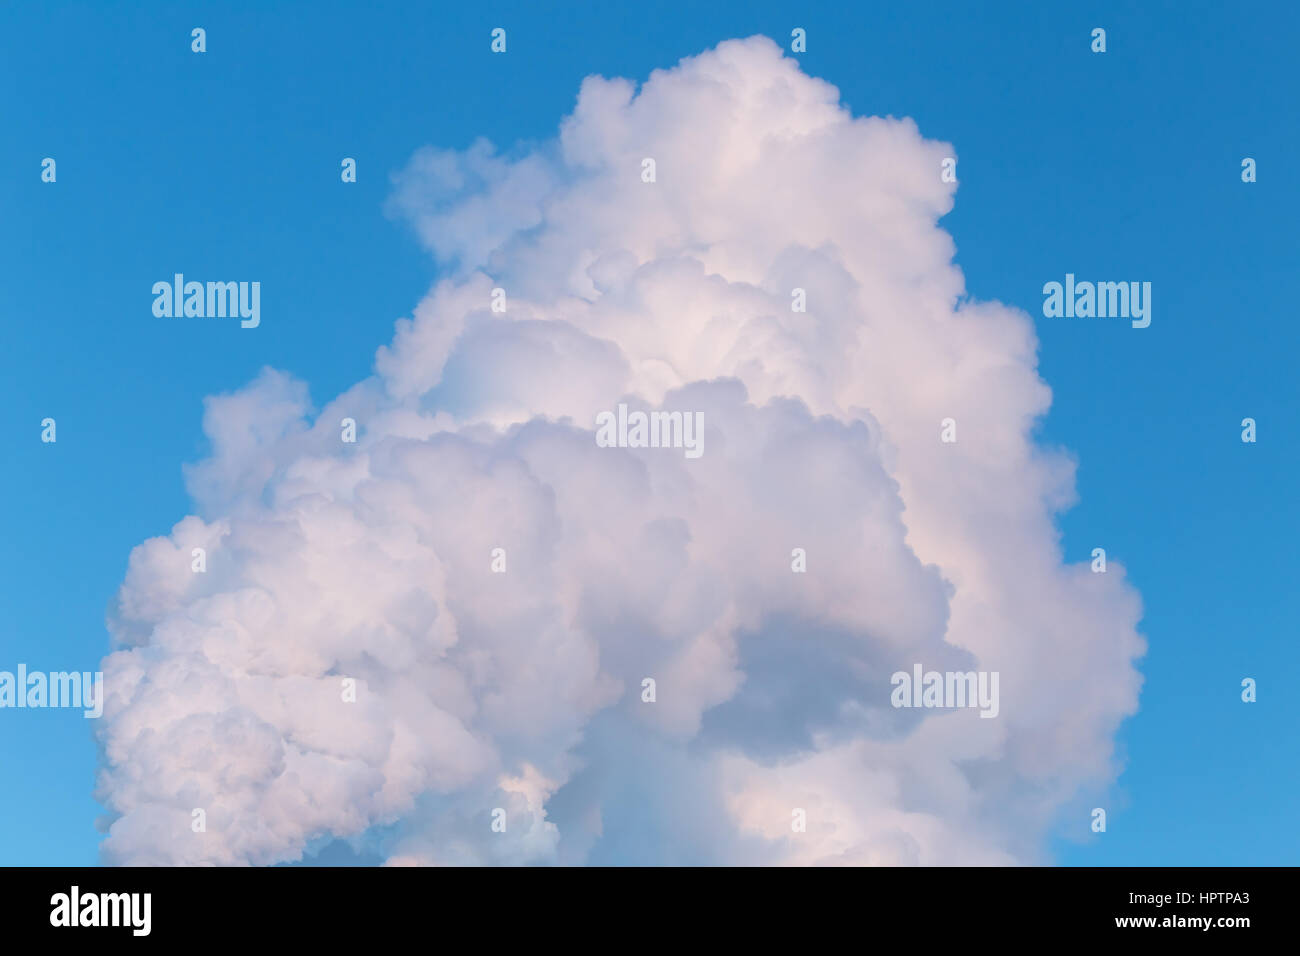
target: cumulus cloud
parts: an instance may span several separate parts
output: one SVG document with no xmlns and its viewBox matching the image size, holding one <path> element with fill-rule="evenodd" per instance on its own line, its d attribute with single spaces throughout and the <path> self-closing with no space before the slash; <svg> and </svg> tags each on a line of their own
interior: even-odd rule
<svg viewBox="0 0 1300 956">
<path fill-rule="evenodd" d="M 1137 706 L 1140 602 L 1114 561 L 1105 575 L 1064 562 L 1054 515 L 1073 501 L 1073 461 L 1035 443 L 1031 430 L 1049 406 L 1030 318 L 1002 304 L 970 302 L 942 218 L 955 198 L 938 173 L 952 146 L 923 138 L 913 121 L 852 116 L 833 86 L 805 74 L 768 39 L 733 40 L 635 83 L 588 77 L 555 140 L 518 156 L 479 142 L 465 151 L 421 150 L 395 179 L 392 204 L 442 265 L 444 277 L 377 352 L 373 376 L 314 411 L 306 385 L 276 370 L 206 406 L 211 456 L 186 471 L 197 514 L 135 549 L 111 620 L 99 794 L 113 816 L 102 854 L 112 864 L 264 864 L 293 860 L 331 837 L 362 843 L 392 864 L 631 863 L 917 864 L 1039 862 L 1059 820 L 1115 776 L 1114 731 Z M 1000 714 L 891 708 L 889 676 L 918 662 L 929 669 L 998 671 Z M 702 412 L 705 454 L 692 460 L 679 449 L 598 447 L 595 417 L 624 403 L 632 410 Z M 339 441 L 343 417 L 359 423 L 356 444 Z M 207 549 L 207 573 L 190 572 L 194 547 Z M 940 442 L 942 419 L 957 421 L 958 442 Z M 191 809 L 206 809 L 207 832 L 192 832 Z M 807 573 L 791 572 L 794 548 L 807 552 Z M 807 312 L 791 311 L 793 289 L 806 290 Z M 807 832 L 792 832 L 792 809 L 806 811 Z M 655 182 L 642 181 L 643 159 L 655 159 Z M 642 701 L 643 679 L 655 680 L 656 701 Z"/>
</svg>

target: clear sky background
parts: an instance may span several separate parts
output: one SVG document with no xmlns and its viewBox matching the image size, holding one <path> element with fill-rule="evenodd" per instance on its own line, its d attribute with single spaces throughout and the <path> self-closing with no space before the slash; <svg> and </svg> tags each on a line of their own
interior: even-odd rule
<svg viewBox="0 0 1300 956">
<path fill-rule="evenodd" d="M 1119 735 L 1126 769 L 1108 796 L 1108 833 L 1063 825 L 1054 853 L 1061 864 L 1294 864 L 1300 861 L 1300 705 L 1294 616 L 1297 530 L 1296 241 L 1300 18 L 1293 4 L 787 4 L 749 1 L 706 4 L 584 4 L 576 11 L 545 3 L 82 4 L 9 2 L 0 5 L 0 439 L 6 467 L 0 470 L 0 667 L 94 670 L 109 646 L 103 618 L 136 543 L 165 532 L 189 510 L 180 465 L 203 456 L 202 398 L 242 386 L 267 364 L 307 380 L 318 404 L 369 374 L 372 356 L 438 275 L 407 225 L 384 215 L 390 176 L 422 145 L 463 148 L 482 135 L 502 147 L 552 136 L 588 73 L 642 79 L 725 39 L 763 33 L 787 48 L 792 27 L 808 30 L 803 69 L 837 86 L 855 113 L 914 117 L 924 136 L 954 143 L 959 159 L 956 209 L 944 219 L 972 296 L 1014 304 L 1036 318 L 1041 374 L 1055 395 L 1041 438 L 1077 455 L 1079 503 L 1060 519 L 1066 560 L 1081 561 L 1098 545 L 1125 565 L 1145 604 L 1142 707 Z M 0 711 L 0 864 L 92 864 L 98 861 L 92 725 L 76 711 Z M 173 274 L 261 279 L 263 327 L 154 319 L 150 286 Z M 1140 332 L 1119 321 L 1043 319 L 1041 286 L 1072 271 L 1081 279 L 1139 279 L 1153 283 L 1153 323 Z M 489 54 L 489 31 L 509 30 L 508 55 Z M 357 158 L 358 184 L 340 184 L 339 161 Z M 57 418 L 58 444 L 41 444 L 39 422 Z M 190 53 L 190 29 L 207 29 L 207 54 Z M 1108 53 L 1090 53 L 1089 32 L 1107 29 Z M 1258 703 L 1240 702 L 1240 680 L 1258 680 Z M 40 183 L 40 161 L 57 159 L 58 183 Z M 1257 419 L 1258 443 L 1240 442 L 1240 420 Z M 1259 182 L 1242 184 L 1239 164 L 1255 157 Z"/>
</svg>

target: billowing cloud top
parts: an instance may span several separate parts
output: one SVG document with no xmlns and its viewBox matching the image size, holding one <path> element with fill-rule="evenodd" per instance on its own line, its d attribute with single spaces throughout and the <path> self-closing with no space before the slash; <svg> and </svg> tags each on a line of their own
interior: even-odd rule
<svg viewBox="0 0 1300 956">
<path fill-rule="evenodd" d="M 313 415 L 305 385 L 275 370 L 206 406 L 211 457 L 187 471 L 198 514 L 135 549 L 110 625 L 118 646 L 103 664 L 107 689 L 99 795 L 114 816 L 102 850 L 107 863 L 264 863 L 292 860 L 331 838 L 350 839 L 392 863 L 968 863 L 1038 861 L 1061 816 L 1113 778 L 1115 728 L 1137 706 L 1140 602 L 1114 562 L 1104 575 L 1064 563 L 1052 515 L 1073 499 L 1073 463 L 1034 445 L 1030 430 L 1049 405 L 1030 320 L 1010 307 L 968 301 L 950 237 L 936 223 L 954 201 L 939 172 L 952 147 L 923 139 L 911 120 L 852 117 L 831 85 L 807 76 L 768 39 L 726 42 L 643 83 L 589 77 L 556 140 L 523 155 L 501 156 L 488 145 L 420 152 L 397 178 L 393 201 L 445 268 L 445 276 L 377 354 L 374 374 Z M 892 708 L 890 674 L 927 668 L 1000 674 L 1000 712 Z M 618 407 L 703 414 L 703 453 L 598 445 L 595 420 Z M 340 441 L 342 419 L 357 421 L 357 442 Z M 193 548 L 206 549 L 206 573 L 191 571 Z M 954 420 L 957 442 L 940 441 L 942 420 Z M 806 573 L 792 571 L 794 549 L 806 553 Z"/>
</svg>

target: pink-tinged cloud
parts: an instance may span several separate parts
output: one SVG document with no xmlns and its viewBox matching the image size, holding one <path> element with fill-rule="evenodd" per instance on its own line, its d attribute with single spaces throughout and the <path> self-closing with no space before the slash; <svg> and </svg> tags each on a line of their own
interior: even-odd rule
<svg viewBox="0 0 1300 956">
<path fill-rule="evenodd" d="M 1038 862 L 1061 819 L 1115 777 L 1115 729 L 1137 706 L 1140 602 L 1114 561 L 1105 575 L 1064 563 L 1054 516 L 1073 501 L 1073 462 L 1031 438 L 1051 394 L 1037 373 L 1033 323 L 1015 308 L 968 300 L 950 236 L 937 225 L 955 198 L 939 171 L 952 146 L 924 139 L 911 120 L 852 117 L 829 84 L 807 76 L 768 39 L 730 40 L 643 83 L 588 77 L 556 140 L 511 159 L 480 143 L 463 152 L 422 150 L 396 178 L 392 205 L 445 267 L 445 276 L 376 356 L 375 374 L 314 413 L 304 384 L 270 369 L 241 391 L 210 399 L 203 422 L 213 453 L 186 473 L 198 515 L 136 548 L 110 624 L 119 646 L 106 660 L 100 796 L 115 816 L 102 850 L 108 863 L 264 864 L 295 859 L 329 837 L 361 841 L 394 864 L 644 862 L 908 864 Z M 1000 673 L 1000 713 L 893 709 L 889 676 L 912 667 Z M 597 447 L 595 417 L 617 407 L 704 413 L 704 455 L 690 460 L 678 449 Z M 356 444 L 340 441 L 342 418 L 358 423 Z M 195 547 L 206 548 L 207 572 L 190 571 Z M 957 442 L 939 441 L 945 418 L 956 420 Z M 793 549 L 807 553 L 807 573 L 792 573 Z M 206 810 L 206 833 L 192 831 L 192 809 Z M 791 311 L 793 289 L 806 291 L 807 312 Z M 494 288 L 505 290 L 506 312 L 491 311 Z M 643 679 L 655 680 L 656 702 L 642 701 Z M 655 159 L 655 182 L 642 181 L 643 159 Z M 793 810 L 806 812 L 806 832 L 791 829 Z"/>
</svg>

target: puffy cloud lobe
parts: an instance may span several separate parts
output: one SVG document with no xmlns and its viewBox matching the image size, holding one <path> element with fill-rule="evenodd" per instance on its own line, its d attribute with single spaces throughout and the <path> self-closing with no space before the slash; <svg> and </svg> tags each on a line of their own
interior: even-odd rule
<svg viewBox="0 0 1300 956">
<path fill-rule="evenodd" d="M 1073 498 L 1073 462 L 1034 445 L 1030 430 L 1049 405 L 1029 318 L 1000 304 L 967 302 L 951 239 L 936 223 L 954 201 L 938 170 L 952 147 L 924 139 L 910 120 L 851 117 L 832 86 L 805 75 L 768 40 L 729 41 L 644 83 L 588 78 L 556 141 L 512 159 L 479 142 L 463 153 L 423 150 L 396 179 L 392 209 L 408 218 L 448 273 L 377 354 L 374 374 L 312 416 L 305 385 L 270 369 L 242 391 L 209 400 L 204 425 L 213 455 L 187 472 L 199 514 L 135 550 L 111 625 L 120 647 L 107 658 L 100 796 L 115 815 L 103 852 L 110 863 L 263 863 L 296 859 L 325 837 L 365 840 L 393 864 L 586 862 L 933 863 L 1036 861 L 1061 809 L 1114 776 L 1114 730 L 1137 707 L 1140 603 L 1115 562 L 1104 576 L 1063 562 L 1052 515 Z M 927 668 L 1000 671 L 1000 715 L 892 709 L 888 675 L 918 662 Z M 704 453 L 597 447 L 594 418 L 617 407 L 704 413 Z M 337 424 L 346 415 L 361 425 L 357 445 L 340 443 Z M 208 833 L 190 832 L 190 808 L 208 808 Z M 188 554 L 207 547 L 208 573 L 191 574 Z M 939 442 L 940 420 L 957 419 L 958 443 Z M 791 573 L 791 549 L 807 551 L 808 573 Z M 791 312 L 791 289 L 807 290 L 808 312 Z M 490 311 L 492 288 L 506 289 L 507 312 Z M 642 158 L 656 159 L 657 182 L 641 182 Z M 656 679 L 657 702 L 641 702 L 642 678 Z M 794 807 L 807 810 L 807 832 L 790 831 Z M 505 549 L 507 572 L 492 572 L 492 549 Z M 492 809 L 506 810 L 506 832 L 492 832 Z M 356 703 L 342 700 L 343 678 L 357 681 Z"/>
</svg>

